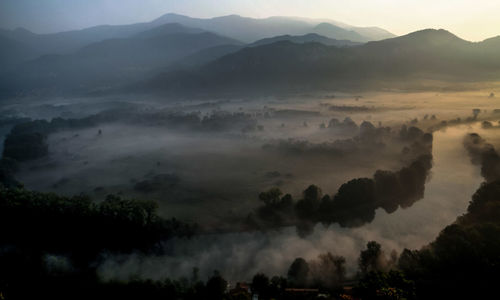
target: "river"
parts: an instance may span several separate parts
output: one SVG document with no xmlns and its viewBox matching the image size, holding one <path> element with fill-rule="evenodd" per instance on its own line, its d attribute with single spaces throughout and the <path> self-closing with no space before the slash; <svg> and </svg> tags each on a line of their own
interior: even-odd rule
<svg viewBox="0 0 500 300">
<path fill-rule="evenodd" d="M 219 270 L 229 280 L 248 280 L 250 276 L 258 272 L 264 272 L 270 275 L 280 274 L 284 275 L 294 258 L 315 259 L 320 253 L 329 252 L 346 257 L 348 273 L 353 274 L 357 267 L 357 257 L 368 241 L 374 240 L 381 243 L 387 255 L 393 250 L 400 252 L 405 248 L 418 249 L 432 241 L 445 226 L 455 221 L 457 217 L 465 212 L 472 195 L 483 181 L 478 167 L 472 165 L 462 143 L 465 133 L 481 131 L 478 123 L 473 126 L 461 125 L 443 129 L 434 133 L 433 152 L 434 162 L 430 179 L 426 185 L 424 198 L 418 201 L 411 207 L 388 214 L 381 209 L 377 210 L 375 221 L 360 228 L 348 229 L 335 225 L 327 227 L 317 225 L 313 234 L 305 238 L 298 237 L 294 228 L 286 228 L 279 231 L 204 235 L 188 240 L 176 240 L 168 241 L 165 246 L 171 254 L 167 256 L 149 256 L 133 255 L 125 257 L 109 257 L 99 269 L 101 276 L 106 279 L 115 278 L 126 279 L 134 273 L 146 278 L 159 279 L 170 277 L 189 276 L 193 267 L 198 267 L 202 276 L 208 276 L 215 270 Z"/>
</svg>

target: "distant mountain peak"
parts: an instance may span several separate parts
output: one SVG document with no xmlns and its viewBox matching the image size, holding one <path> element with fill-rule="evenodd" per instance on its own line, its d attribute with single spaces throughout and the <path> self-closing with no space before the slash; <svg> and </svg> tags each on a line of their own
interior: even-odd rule
<svg viewBox="0 0 500 300">
<path fill-rule="evenodd" d="M 326 22 L 322 22 L 315 26 L 315 28 L 320 28 L 324 27 L 331 28 L 341 28 L 338 26 L 336 26 L 332 24 Z"/>
<path fill-rule="evenodd" d="M 334 39 L 343 40 L 350 40 L 356 42 L 365 42 L 375 40 L 380 40 L 396 36 L 383 29 L 376 27 L 357 27 L 331 20 L 280 16 L 272 16 L 265 18 L 257 18 L 247 17 L 236 14 L 221 16 L 210 18 L 193 18 L 188 16 L 172 13 L 167 13 L 151 22 L 157 24 L 176 22 L 186 26 L 199 28 L 251 43 L 263 38 L 287 34 L 294 35 L 301 35 L 312 32 Z"/>
<path fill-rule="evenodd" d="M 214 17 L 217 18 L 244 18 L 240 15 L 236 14 L 232 14 L 228 15 L 219 17 Z"/>
<path fill-rule="evenodd" d="M 472 43 L 458 37 L 447 30 L 441 29 L 425 29 L 417 31 L 401 36 L 378 41 L 373 41 L 366 44 L 371 49 L 375 48 L 386 49 L 392 48 L 396 46 L 415 50 L 418 49 L 428 49 L 436 47 L 440 48 L 461 47 Z"/>
<path fill-rule="evenodd" d="M 470 43 L 462 39 L 450 32 L 444 29 L 423 29 L 400 37 L 401 39 L 408 40 L 413 40 L 421 42 L 425 41 L 434 44 L 446 44 L 451 42 L 462 43 Z"/>
<path fill-rule="evenodd" d="M 424 36 L 443 37 L 455 38 L 460 39 L 460 38 L 455 35 L 447 30 L 443 29 L 438 29 L 428 28 L 422 30 L 416 31 L 408 34 L 405 36 L 412 36 L 417 37 Z"/>
<path fill-rule="evenodd" d="M 166 13 L 157 18 L 158 19 L 160 19 L 170 17 L 177 17 L 184 18 L 188 18 L 190 17 L 181 14 L 173 13 Z"/>
<path fill-rule="evenodd" d="M 179 23 L 183 21 L 189 20 L 191 19 L 190 17 L 179 14 L 173 13 L 166 13 L 157 18 L 152 21 L 151 22 L 151 23 L 156 24 L 161 24 L 166 22 L 169 23 L 173 23 L 177 22 Z"/>
</svg>

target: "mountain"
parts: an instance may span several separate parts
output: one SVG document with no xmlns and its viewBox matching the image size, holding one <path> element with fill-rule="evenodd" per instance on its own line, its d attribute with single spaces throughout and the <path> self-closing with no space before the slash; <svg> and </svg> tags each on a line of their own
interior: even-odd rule
<svg viewBox="0 0 500 300">
<path fill-rule="evenodd" d="M 328 23 L 347 30 L 351 30 L 356 32 L 370 40 L 374 41 L 396 37 L 397 36 L 388 31 L 384 29 L 377 27 L 372 26 L 370 27 L 362 27 L 354 26 L 334 20 L 328 19 L 318 19 L 298 17 L 288 17 L 288 18 L 305 22 L 312 26 L 316 26 L 321 23 Z"/>
<path fill-rule="evenodd" d="M 342 40 L 346 39 L 358 42 L 363 42 L 385 38 L 394 37 L 390 32 L 374 27 L 356 27 L 344 24 L 346 28 L 336 25 L 340 23 L 334 21 L 322 22 L 319 20 L 288 17 L 272 17 L 261 19 L 257 19 L 232 15 L 207 19 L 192 18 L 176 14 L 166 14 L 152 22 L 163 23 L 171 23 L 173 22 L 210 31 L 216 32 L 225 36 L 236 38 L 245 42 L 251 43 L 261 39 L 284 35 L 304 35 L 310 33 L 316 33 L 334 39 Z"/>
<path fill-rule="evenodd" d="M 0 35 L 22 43 L 34 49 L 42 54 L 66 54 L 74 51 L 86 45 L 107 39 L 116 38 L 125 38 L 154 27 L 146 23 L 115 26 L 107 25 L 97 26 L 86 29 L 47 34 L 35 34 L 25 29 L 19 28 L 15 30 L 0 30 Z"/>
<path fill-rule="evenodd" d="M 205 32 L 198 28 L 187 27 L 182 25 L 178 23 L 169 23 L 167 24 L 163 24 L 148 30 L 139 33 L 133 36 L 133 37 L 142 39 L 155 38 L 162 36 L 173 34 L 195 34 Z"/>
<path fill-rule="evenodd" d="M 348 27 L 339 26 L 345 29 L 350 29 L 365 37 L 369 38 L 371 40 L 376 41 L 396 37 L 395 35 L 388 31 L 384 29 L 377 27 L 360 27 L 346 26 Z"/>
<path fill-rule="evenodd" d="M 30 47 L 20 42 L 10 39 L 6 37 L 0 36 L 0 66 L 5 69 L 8 69 L 13 67 L 17 64 L 27 60 L 35 58 L 39 53 Z"/>
<path fill-rule="evenodd" d="M 204 65 L 210 62 L 229 54 L 234 53 L 244 48 L 244 46 L 238 45 L 221 45 L 203 49 L 193 54 L 187 56 L 162 69 L 162 71 L 173 70 L 177 70 L 190 69 Z"/>
<path fill-rule="evenodd" d="M 303 35 L 298 36 L 284 35 L 259 40 L 249 45 L 250 46 L 260 46 L 277 42 L 284 41 L 289 41 L 295 43 L 309 43 L 314 42 L 323 44 L 329 46 L 335 46 L 339 47 L 352 46 L 360 45 L 360 43 L 349 41 L 351 40 L 338 40 L 325 37 L 314 33 Z"/>
<path fill-rule="evenodd" d="M 362 42 L 392 37 L 392 34 L 382 29 L 373 27 L 356 27 L 330 20 L 303 19 L 290 17 L 273 17 L 261 19 L 250 18 L 233 15 L 204 19 L 168 13 L 150 22 L 139 23 L 124 25 L 103 25 L 77 30 L 46 34 L 36 34 L 20 27 L 14 30 L 0 30 L 0 36 L 19 42 L 42 54 L 68 54 L 90 44 L 108 39 L 127 38 L 165 24 L 176 23 L 185 26 L 212 32 L 249 43 L 265 38 L 283 35 L 302 35 L 310 33 L 315 33 L 339 40 L 348 39 L 353 41 Z M 320 29 L 324 27 L 324 31 L 314 31 L 319 24 Z M 323 23 L 330 23 L 330 28 Z"/>
<path fill-rule="evenodd" d="M 71 54 L 61 55 L 46 55 L 25 63 L 18 67 L 15 72 L 7 73 L 0 80 L 5 88 L 16 90 L 44 89 L 59 90 L 107 88 L 114 85 L 123 83 L 149 75 L 151 71 L 168 65 L 182 58 L 195 53 L 203 49 L 224 45 L 240 46 L 241 42 L 212 33 L 175 24 L 167 24 L 137 34 L 131 38 L 109 39 L 88 45 Z"/>
<path fill-rule="evenodd" d="M 398 81 L 405 81 L 410 83 L 415 79 L 466 80 L 500 80 L 500 38 L 491 39 L 478 43 L 474 43 L 463 40 L 444 30 L 433 30 L 429 29 L 412 33 L 405 36 L 368 43 L 357 46 L 340 48 L 314 43 L 299 44 L 286 41 L 254 47 L 248 47 L 236 52 L 222 57 L 192 72 L 177 73 L 173 72 L 164 74 L 147 83 L 144 89 L 155 89 L 169 92 L 202 90 L 207 91 L 238 91 L 242 90 L 261 91 L 292 88 L 297 89 L 309 88 L 313 89 L 361 86 L 381 81 L 390 83 Z"/>
<path fill-rule="evenodd" d="M 27 30 L 22 28 L 18 28 L 14 30 L 0 30 L 0 36 L 8 38 L 25 44 L 43 54 L 66 54 L 77 50 L 87 45 L 108 39 L 129 38 L 146 31 L 151 30 L 160 30 L 159 26 L 174 22 L 162 22 L 157 20 L 151 22 L 139 23 L 124 25 L 101 25 L 79 30 L 75 30 L 56 33 L 44 34 L 36 34 Z M 179 24 L 177 28 L 170 26 L 168 29 L 172 31 L 171 33 L 186 33 L 186 27 Z M 202 32 L 199 28 L 196 32 Z"/>
<path fill-rule="evenodd" d="M 366 42 L 370 40 L 370 38 L 364 36 L 353 30 L 347 30 L 343 28 L 333 25 L 329 23 L 320 23 L 312 29 L 312 32 L 324 36 L 335 39 L 344 40 L 349 40 L 357 42 Z"/>
<path fill-rule="evenodd" d="M 175 14 L 166 14 L 152 22 L 175 22 L 187 26 L 200 28 L 209 31 L 216 32 L 222 35 L 238 39 L 245 42 L 249 43 L 263 38 L 286 34 L 291 34 L 295 35 L 307 33 L 306 31 L 310 28 L 310 25 L 304 22 L 280 17 L 274 17 L 263 19 L 258 19 L 243 17 L 236 15 L 231 15 L 206 19 L 192 18 Z"/>
</svg>

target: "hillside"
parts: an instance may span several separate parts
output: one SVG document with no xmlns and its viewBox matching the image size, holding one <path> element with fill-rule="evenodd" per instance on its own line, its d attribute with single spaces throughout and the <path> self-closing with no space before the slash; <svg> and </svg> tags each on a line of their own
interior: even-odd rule
<svg viewBox="0 0 500 300">
<path fill-rule="evenodd" d="M 326 21 L 311 19 L 306 20 L 298 18 L 277 16 L 261 19 L 249 18 L 236 15 L 225 16 L 207 19 L 193 18 L 176 14 L 166 14 L 152 22 L 163 23 L 178 23 L 187 26 L 195 27 L 210 31 L 216 32 L 223 35 L 241 40 L 248 43 L 252 43 L 261 39 L 284 35 L 302 35 L 310 33 L 316 33 L 331 38 L 341 40 L 349 40 L 357 42 L 363 42 L 392 37 L 395 36 L 387 31 L 379 28 L 369 27 L 356 27 L 344 24 L 345 28 L 340 26 L 338 22 L 331 20 Z"/>
<path fill-rule="evenodd" d="M 185 80 L 178 74 L 165 74 L 148 83 L 148 87 L 163 90 L 181 89 L 185 87 L 215 90 L 221 89 L 228 90 L 266 88 L 276 89 L 293 87 L 312 88 L 329 88 L 348 85 L 353 86 L 378 81 L 386 81 L 416 78 L 454 80 L 492 80 L 500 78 L 500 44 L 495 39 L 477 43 L 465 41 L 444 30 L 433 30 L 429 29 L 412 33 L 404 36 L 347 48 L 339 48 L 315 43 L 297 44 L 286 41 L 255 47 L 246 48 L 210 63 L 187 75 Z"/>
<path fill-rule="evenodd" d="M 290 17 L 273 17 L 261 19 L 250 18 L 233 15 L 204 19 L 169 13 L 149 22 L 121 25 L 101 25 L 78 30 L 74 30 L 62 32 L 45 34 L 37 34 L 23 28 L 12 30 L 0 29 L 0 36 L 22 43 L 42 54 L 67 54 L 87 45 L 108 39 L 129 38 L 140 33 L 165 24 L 176 23 L 184 26 L 198 28 L 204 31 L 209 31 L 248 43 L 254 42 L 260 39 L 283 35 L 302 35 L 315 32 L 315 27 L 326 20 L 302 20 Z M 335 39 L 347 39 L 359 42 L 363 42 L 393 37 L 394 35 L 383 29 L 372 27 L 355 27 L 328 19 L 328 28 L 323 35 Z"/>
<path fill-rule="evenodd" d="M 348 40 L 356 42 L 365 42 L 371 40 L 369 37 L 364 36 L 353 30 L 348 30 L 332 24 L 328 23 L 320 23 L 312 29 L 312 32 L 320 35 L 335 39 L 344 40 Z"/>
<path fill-rule="evenodd" d="M 255 42 L 248 46 L 260 46 L 277 42 L 284 41 L 289 41 L 295 43 L 308 43 L 315 42 L 323 44 L 329 46 L 335 46 L 339 47 L 360 45 L 360 43 L 349 41 L 351 40 L 338 40 L 330 38 L 314 33 L 302 35 L 299 36 L 283 35 L 270 38 L 266 38 Z"/>
<path fill-rule="evenodd" d="M 116 84 L 122 84 L 145 76 L 153 69 L 168 65 L 182 58 L 195 53 L 200 50 L 223 45 L 242 45 L 239 41 L 235 40 L 197 29 L 191 29 L 175 24 L 167 24 L 151 30 L 143 32 L 131 38 L 110 39 L 88 45 L 72 54 L 64 55 L 46 55 L 25 63 L 12 72 L 6 73 L 1 80 L 6 90 L 27 90 L 48 89 L 58 91 L 62 90 L 107 88 Z"/>
<path fill-rule="evenodd" d="M 3 68 L 8 69 L 12 67 L 21 62 L 34 58 L 38 55 L 37 51 L 26 45 L 20 42 L 11 39 L 6 37 L 0 36 L 0 64 Z"/>
</svg>

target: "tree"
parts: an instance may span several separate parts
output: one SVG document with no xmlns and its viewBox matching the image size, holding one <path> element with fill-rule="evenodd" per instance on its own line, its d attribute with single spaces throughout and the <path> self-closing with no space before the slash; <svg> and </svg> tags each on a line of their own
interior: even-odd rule
<svg viewBox="0 0 500 300">
<path fill-rule="evenodd" d="M 310 277 L 313 285 L 320 287 L 333 288 L 340 286 L 340 284 L 344 279 L 346 270 L 345 269 L 345 263 L 346 261 L 344 257 L 331 254 L 332 253 L 328 252 L 319 255 L 317 259 L 309 262 L 310 270 Z"/>
<path fill-rule="evenodd" d="M 345 279 L 346 271 L 345 265 L 346 261 L 344 257 L 342 256 L 334 256 L 333 259 L 333 263 L 335 266 L 336 276 L 339 282 L 341 282 Z"/>
<path fill-rule="evenodd" d="M 380 299 L 388 300 L 415 299 L 416 295 L 415 290 L 415 283 L 412 281 L 407 279 L 402 272 L 392 270 L 388 273 L 377 271 L 378 272 L 372 271 L 365 275 L 359 282 L 355 289 L 355 294 L 363 300 Z"/>
<path fill-rule="evenodd" d="M 367 178 L 358 178 L 350 180 L 346 183 L 342 184 L 334 198 L 332 207 L 334 214 L 334 221 L 345 227 L 359 226 L 365 223 L 370 222 L 374 219 L 377 205 L 375 197 L 375 184 L 373 179 Z"/>
<path fill-rule="evenodd" d="M 282 298 L 282 296 L 285 290 L 288 286 L 288 283 L 286 278 L 281 276 L 275 276 L 271 278 L 270 283 L 270 297 L 277 299 Z"/>
<path fill-rule="evenodd" d="M 261 273 L 257 273 L 253 278 L 251 285 L 251 289 L 253 294 L 258 294 L 260 299 L 267 299 L 270 295 L 270 284 L 269 279 L 265 274 Z"/>
<path fill-rule="evenodd" d="M 43 157 L 48 154 L 48 150 L 47 137 L 43 134 L 38 132 L 28 133 L 24 133 L 16 134 L 12 132 L 5 138 L 4 144 L 3 157 L 8 157 L 19 161 L 23 161 L 35 159 Z"/>
<path fill-rule="evenodd" d="M 307 281 L 309 272 L 309 266 L 307 262 L 302 258 L 296 258 L 292 264 L 291 265 L 288 271 L 288 279 L 292 285 L 302 287 L 307 285 Z"/>
<path fill-rule="evenodd" d="M 207 281 L 206 286 L 207 299 L 220 300 L 222 299 L 226 291 L 227 287 L 227 281 L 222 277 L 218 271 L 214 271 L 214 273 L 212 277 Z"/>
<path fill-rule="evenodd" d="M 265 192 L 261 192 L 259 195 L 259 199 L 265 203 L 265 205 L 270 205 L 275 204 L 280 201 L 280 196 L 283 194 L 281 190 L 279 188 L 275 187 L 274 187 Z"/>
<path fill-rule="evenodd" d="M 382 254 L 381 245 L 374 241 L 369 241 L 366 246 L 366 249 L 361 251 L 360 256 L 358 262 L 360 270 L 362 274 L 366 274 L 371 271 L 375 271 L 379 269 L 379 259 Z"/>
<path fill-rule="evenodd" d="M 301 219 L 314 221 L 317 216 L 316 214 L 320 204 L 320 200 L 322 196 L 322 192 L 320 188 L 315 185 L 310 185 L 303 193 L 303 199 L 299 200 L 295 206 L 297 215 Z"/>
<path fill-rule="evenodd" d="M 1 159 L 0 160 L 0 185 L 3 185 L 2 184 L 6 187 L 20 187 L 23 185 L 17 181 L 14 176 L 18 169 L 18 164 L 16 160 L 8 158 L 3 158 Z"/>
</svg>

